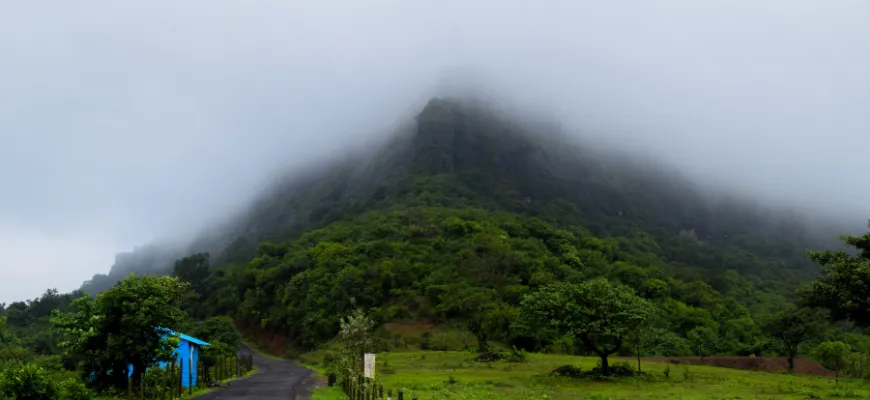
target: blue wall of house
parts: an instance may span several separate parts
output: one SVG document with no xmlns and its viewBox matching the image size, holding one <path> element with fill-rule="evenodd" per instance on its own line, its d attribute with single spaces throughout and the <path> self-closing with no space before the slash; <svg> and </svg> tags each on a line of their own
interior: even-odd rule
<svg viewBox="0 0 870 400">
<path fill-rule="evenodd" d="M 176 364 L 176 368 L 180 368 L 181 374 L 182 384 L 186 389 L 191 382 L 191 374 L 193 387 L 197 385 L 198 375 L 198 364 L 200 348 L 204 345 L 209 345 L 207 343 L 187 335 L 181 334 L 172 331 L 168 331 L 162 335 L 163 339 L 170 335 L 179 336 L 179 344 L 173 352 L 175 356 Z M 171 363 L 159 362 L 158 365 L 164 369 L 168 369 Z M 129 369 L 130 371 L 128 375 L 132 375 L 132 364 Z"/>
</svg>

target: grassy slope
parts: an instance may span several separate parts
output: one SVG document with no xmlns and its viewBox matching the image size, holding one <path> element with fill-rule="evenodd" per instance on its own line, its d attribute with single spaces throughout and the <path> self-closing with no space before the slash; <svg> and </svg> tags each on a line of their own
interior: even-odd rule
<svg viewBox="0 0 870 400">
<path fill-rule="evenodd" d="M 385 387 L 406 390 L 406 398 L 431 399 L 451 398 L 464 399 L 627 399 L 778 399 L 839 398 L 870 398 L 870 384 L 863 381 L 842 379 L 838 385 L 830 378 L 747 371 L 701 366 L 670 365 L 669 377 L 663 373 L 669 366 L 662 363 L 645 362 L 641 367 L 650 374 L 645 378 L 620 378 L 613 381 L 596 381 L 549 377 L 546 373 L 560 366 L 570 364 L 588 370 L 596 365 L 596 358 L 556 355 L 530 354 L 527 363 L 517 364 L 498 362 L 489 364 L 474 362 L 472 354 L 461 352 L 430 352 L 378 353 L 377 366 L 378 379 Z M 452 384 L 447 383 L 451 376 L 458 382 Z"/>
</svg>

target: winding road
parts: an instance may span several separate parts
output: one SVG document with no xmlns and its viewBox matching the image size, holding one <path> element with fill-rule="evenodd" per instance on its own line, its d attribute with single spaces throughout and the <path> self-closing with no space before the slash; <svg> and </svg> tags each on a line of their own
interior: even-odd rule
<svg viewBox="0 0 870 400">
<path fill-rule="evenodd" d="M 199 400 L 234 400 L 251 399 L 274 400 L 295 400 L 310 399 L 310 394 L 316 382 L 312 371 L 300 366 L 293 361 L 267 358 L 254 352 L 253 357 L 253 363 L 258 372 L 249 376 L 231 381 L 229 388 L 220 388 L 195 398 Z M 242 352 L 251 352 L 248 348 Z"/>
</svg>

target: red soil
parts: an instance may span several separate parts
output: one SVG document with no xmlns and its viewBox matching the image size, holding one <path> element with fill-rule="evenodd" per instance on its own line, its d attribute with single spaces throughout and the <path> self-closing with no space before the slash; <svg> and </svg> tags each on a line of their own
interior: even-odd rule
<svg viewBox="0 0 870 400">
<path fill-rule="evenodd" d="M 422 322 L 390 322 L 383 325 L 384 329 L 390 332 L 402 335 L 413 336 L 418 336 L 425 332 L 430 331 L 436 326 L 432 323 Z"/>
<path fill-rule="evenodd" d="M 705 357 L 703 360 L 697 357 L 652 357 L 641 359 L 657 362 L 668 362 L 675 364 L 703 365 L 736 369 L 758 371 L 784 371 L 788 369 L 787 358 L 777 357 Z M 821 376 L 834 376 L 833 372 L 827 370 L 817 363 L 809 359 L 797 358 L 795 361 L 795 371 L 799 374 L 803 374 Z"/>
<path fill-rule="evenodd" d="M 244 326 L 238 325 L 237 328 L 241 332 L 243 337 L 249 340 L 257 347 L 262 349 L 266 352 L 270 354 L 283 356 L 287 356 L 288 347 L 287 336 L 282 334 L 254 327 Z"/>
</svg>

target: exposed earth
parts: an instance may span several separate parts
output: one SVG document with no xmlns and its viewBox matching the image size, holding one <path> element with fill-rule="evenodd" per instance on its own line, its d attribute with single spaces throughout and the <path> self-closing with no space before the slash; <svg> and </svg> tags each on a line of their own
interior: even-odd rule
<svg viewBox="0 0 870 400">
<path fill-rule="evenodd" d="M 668 362 L 675 364 L 703 365 L 755 371 L 784 371 L 788 369 L 787 359 L 780 357 L 705 357 L 703 360 L 697 357 L 653 357 L 641 359 L 657 362 Z M 795 372 L 798 374 L 804 374 L 820 376 L 834 376 L 834 373 L 826 369 L 811 359 L 795 358 Z"/>
<path fill-rule="evenodd" d="M 196 398 L 200 400 L 226 400 L 259 399 L 266 400 L 309 399 L 311 395 L 311 390 L 315 387 L 316 381 L 313 371 L 300 366 L 296 362 L 289 360 L 272 359 L 253 352 L 253 364 L 257 371 L 252 375 L 231 381 L 229 387 L 217 389 Z M 244 352 L 250 352 L 249 348 L 245 349 Z"/>
</svg>

